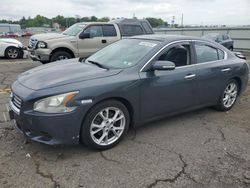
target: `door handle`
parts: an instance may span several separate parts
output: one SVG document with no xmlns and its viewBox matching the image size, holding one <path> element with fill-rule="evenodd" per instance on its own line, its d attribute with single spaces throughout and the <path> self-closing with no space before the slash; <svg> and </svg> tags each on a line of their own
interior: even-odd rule
<svg viewBox="0 0 250 188">
<path fill-rule="evenodd" d="M 226 72 L 231 71 L 231 68 L 225 68 L 220 70 L 222 71 L 220 72 Z"/>
<path fill-rule="evenodd" d="M 189 74 L 184 77 L 184 78 L 188 80 L 190 80 L 196 77 L 196 74 Z"/>
<path fill-rule="evenodd" d="M 107 43 L 107 40 L 104 39 L 100 42 L 104 43 Z"/>
</svg>

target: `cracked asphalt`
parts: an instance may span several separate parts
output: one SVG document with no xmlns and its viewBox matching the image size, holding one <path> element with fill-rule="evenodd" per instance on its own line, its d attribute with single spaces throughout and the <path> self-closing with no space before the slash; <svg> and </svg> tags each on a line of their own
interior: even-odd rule
<svg viewBox="0 0 250 188">
<path fill-rule="evenodd" d="M 112 149 L 100 152 L 92 151 L 82 145 L 53 147 L 28 141 L 19 132 L 15 130 L 12 123 L 9 119 L 6 106 L 9 94 L 7 89 L 19 73 L 41 64 L 30 60 L 19 60 L 13 61 L 0 59 L 0 187 L 34 187 L 38 188 L 51 187 L 55 188 L 68 187 L 105 187 L 110 188 L 125 187 L 143 187 L 147 188 L 158 187 L 197 187 L 225 188 L 250 187 L 250 87 L 241 95 L 233 109 L 226 113 L 216 111 L 210 108 L 206 108 L 157 121 L 135 129 L 131 129 L 122 142 Z"/>
</svg>

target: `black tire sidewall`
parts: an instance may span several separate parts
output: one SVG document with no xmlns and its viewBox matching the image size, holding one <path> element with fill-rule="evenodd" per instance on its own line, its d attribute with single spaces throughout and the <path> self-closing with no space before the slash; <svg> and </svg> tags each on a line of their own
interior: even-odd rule
<svg viewBox="0 0 250 188">
<path fill-rule="evenodd" d="M 60 51 L 53 53 L 50 59 L 51 62 L 57 61 L 57 58 L 60 56 L 64 56 L 68 57 L 68 59 L 72 58 L 72 57 L 68 52 L 64 51 Z"/>
<path fill-rule="evenodd" d="M 98 104 L 93 107 L 86 116 L 86 117 L 82 125 L 81 133 L 81 137 L 80 137 L 83 144 L 92 149 L 99 150 L 103 150 L 111 148 L 120 142 L 128 130 L 130 122 L 130 116 L 128 111 L 125 105 L 122 103 L 116 100 L 107 100 L 109 101 L 105 101 Z M 126 120 L 125 127 L 125 128 L 122 134 L 118 140 L 111 144 L 106 146 L 102 146 L 95 143 L 92 139 L 90 133 L 90 128 L 92 121 L 97 114 L 98 113 L 105 108 L 107 108 L 108 107 L 114 107 L 119 108 L 124 114 Z"/>
<path fill-rule="evenodd" d="M 239 83 L 234 79 L 231 80 L 227 83 L 225 87 L 218 103 L 216 107 L 218 110 L 223 111 L 227 111 L 231 109 L 235 104 L 238 98 L 239 92 Z M 230 83 L 235 83 L 237 87 L 237 95 L 235 100 L 233 104 L 229 107 L 225 107 L 224 103 L 223 102 L 223 98 L 225 91 L 229 84 L 232 84 Z"/>
<path fill-rule="evenodd" d="M 16 59 L 20 58 L 22 53 L 20 49 L 16 47 L 12 46 L 8 47 L 7 47 L 5 51 L 5 54 L 6 58 L 11 59 Z M 18 54 L 16 58 L 12 58 L 8 56 L 8 51 L 11 49 L 16 49 L 18 52 Z"/>
</svg>

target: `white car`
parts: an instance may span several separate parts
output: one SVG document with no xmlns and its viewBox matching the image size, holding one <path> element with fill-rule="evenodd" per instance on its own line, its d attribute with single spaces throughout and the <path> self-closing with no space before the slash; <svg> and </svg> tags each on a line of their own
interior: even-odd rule
<svg viewBox="0 0 250 188">
<path fill-rule="evenodd" d="M 15 39 L 5 38 L 0 38 L 0 57 L 5 57 L 11 59 L 23 58 L 24 54 L 24 50 L 23 52 L 24 47 L 22 43 L 19 41 Z"/>
</svg>

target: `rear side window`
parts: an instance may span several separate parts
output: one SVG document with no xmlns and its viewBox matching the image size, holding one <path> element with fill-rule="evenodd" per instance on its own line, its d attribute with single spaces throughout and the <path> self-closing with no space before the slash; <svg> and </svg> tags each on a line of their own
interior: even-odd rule
<svg viewBox="0 0 250 188">
<path fill-rule="evenodd" d="M 110 35 L 110 37 L 115 36 L 117 36 L 117 34 L 114 26 L 112 25 L 104 25 L 103 27 L 102 25 L 103 32 L 103 36 L 109 37 Z"/>
<path fill-rule="evenodd" d="M 143 30 L 142 30 L 141 26 L 137 25 L 122 25 L 121 27 L 123 31 L 124 36 L 130 36 L 137 35 L 141 35 L 143 34 Z"/>
<path fill-rule="evenodd" d="M 222 50 L 203 44 L 195 44 L 196 56 L 197 63 L 203 63 L 208 62 L 215 61 L 219 60 L 224 59 L 224 52 Z"/>
<path fill-rule="evenodd" d="M 142 25 L 145 30 L 147 34 L 152 34 L 153 32 L 151 28 L 147 22 L 142 22 Z"/>
</svg>

